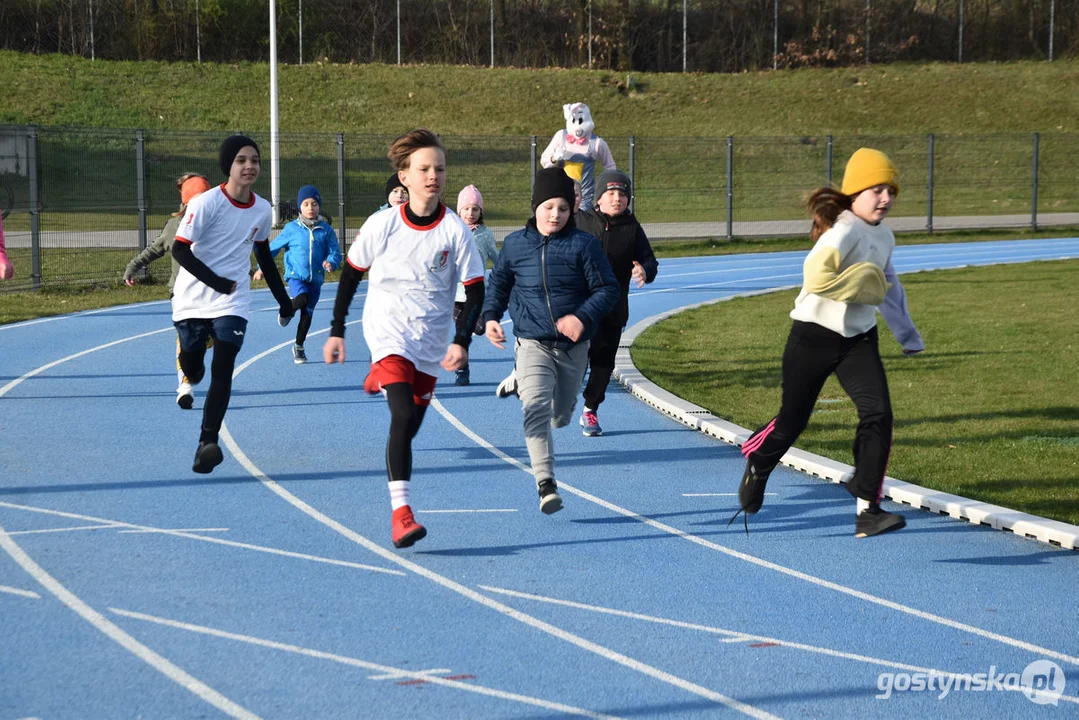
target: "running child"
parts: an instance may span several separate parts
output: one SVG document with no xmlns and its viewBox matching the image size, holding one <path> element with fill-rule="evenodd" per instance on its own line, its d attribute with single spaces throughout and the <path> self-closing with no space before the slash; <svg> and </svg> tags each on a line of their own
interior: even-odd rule
<svg viewBox="0 0 1079 720">
<path fill-rule="evenodd" d="M 616 169 L 602 171 L 597 182 L 598 201 L 593 209 L 577 213 L 576 221 L 579 228 L 597 237 L 612 267 L 620 292 L 619 302 L 601 321 L 591 341 L 588 380 L 583 393 L 584 407 L 579 422 L 585 436 L 600 436 L 602 432 L 597 413 L 614 370 L 615 359 L 622 333 L 629 317 L 628 293 L 631 280 L 639 288 L 654 281 L 658 271 L 658 263 L 643 228 L 629 208 L 631 193 L 630 178 L 622 171 Z"/>
<path fill-rule="evenodd" d="M 522 402 L 525 438 L 543 514 L 551 514 L 563 508 L 554 473 L 552 428 L 564 427 L 570 422 L 588 358 L 589 341 L 604 316 L 615 306 L 620 295 L 613 271 L 596 238 L 575 226 L 570 205 L 574 202 L 574 184 L 561 168 L 549 167 L 536 173 L 532 198 L 533 215 L 523 229 L 508 235 L 489 278 L 490 290 L 483 306 L 487 338 L 497 347 L 504 350 L 505 336 L 500 320 L 508 308 L 514 323 L 517 391 Z"/>
<path fill-rule="evenodd" d="M 179 263 L 172 257 L 172 249 L 180 222 L 184 216 L 188 205 L 193 198 L 210 189 L 209 181 L 203 175 L 195 173 L 185 173 L 176 179 L 176 186 L 181 198 L 181 203 L 177 211 L 172 214 L 155 240 L 128 263 L 124 271 L 123 280 L 127 286 L 132 287 L 137 281 L 137 273 L 154 261 L 167 255 L 170 257 L 171 272 L 167 285 L 171 296 L 180 267 Z M 194 403 L 193 386 L 183 372 L 179 363 L 180 347 L 179 335 L 177 337 L 176 350 L 177 356 L 176 363 L 178 382 L 176 402 L 181 409 L 191 409 Z M 212 337 L 207 339 L 207 348 L 212 347 Z"/>
<path fill-rule="evenodd" d="M 253 250 L 279 308 L 279 325 L 285 326 L 295 313 L 269 249 L 271 204 L 251 191 L 261 171 L 258 145 L 248 137 L 233 134 L 222 143 L 219 154 L 220 168 L 228 180 L 217 187 L 192 198 L 178 229 L 171 253 L 181 267 L 173 289 L 172 316 L 181 342 L 179 359 L 182 371 L 195 385 L 204 377 L 208 338 L 214 339 L 210 385 L 206 397 L 200 437 L 192 469 L 198 473 L 209 473 L 224 460 L 217 438 L 230 400 L 232 379 L 236 358 L 244 341 L 250 309 L 250 257 Z"/>
<path fill-rule="evenodd" d="M 362 274 L 369 271 L 369 285 L 363 312 L 363 334 L 371 354 L 371 367 L 363 385 L 368 394 L 384 393 L 391 414 L 386 451 L 386 462 L 391 504 L 391 537 L 395 548 L 406 548 L 426 536 L 426 529 L 415 520 L 411 505 L 412 443 L 432 399 L 440 367 L 453 372 L 467 364 L 472 332 L 483 303 L 484 271 L 468 225 L 439 201 L 446 177 L 445 149 L 439 137 L 429 130 L 416 129 L 394 140 L 388 155 L 408 193 L 408 203 L 377 212 L 367 219 L 350 247 L 339 284 L 330 335 L 323 348 L 324 361 L 331 364 L 345 362 L 345 319 Z M 466 289 L 465 305 L 454 324 L 453 307 L 457 282 L 463 282 Z"/>
<path fill-rule="evenodd" d="M 468 185 L 460 191 L 457 201 L 457 213 L 466 223 L 472 231 L 475 244 L 484 268 L 494 264 L 498 251 L 494 235 L 484 223 L 483 197 L 475 185 Z M 454 306 L 454 317 L 455 323 L 465 306 L 466 294 L 465 285 L 458 283 Z M 455 386 L 468 386 L 470 382 L 470 370 L 467 364 L 457 370 L 455 376 Z M 478 335 L 485 334 L 482 319 L 478 319 L 474 332 Z"/>
<path fill-rule="evenodd" d="M 879 352 L 876 314 L 879 309 L 906 355 L 924 351 L 924 344 L 908 313 L 905 293 L 890 260 L 895 243 L 893 232 L 882 223 L 900 190 L 899 173 L 890 159 L 880 151 L 862 147 L 848 159 L 840 191 L 826 187 L 815 190 L 806 203 L 814 221 L 810 236 L 815 244 L 803 263 L 803 285 L 790 315 L 794 319 L 782 361 L 782 401 L 778 415 L 757 431 L 741 446 L 747 464 L 738 490 L 741 513 L 754 514 L 761 508 L 768 476 L 806 427 L 825 380 L 834 373 L 856 407 L 859 418 L 853 448 L 855 471 L 846 488 L 857 499 L 855 537 L 863 538 L 904 528 L 904 517 L 880 509 L 882 487 L 892 443 L 893 417 L 886 375 Z"/>
<path fill-rule="evenodd" d="M 7 255 L 4 240 L 4 236 L 2 218 L 0 218 L 0 280 L 10 280 L 14 275 L 14 268 Z"/>
<path fill-rule="evenodd" d="M 402 183 L 398 173 L 394 172 L 387 180 L 385 187 L 385 202 L 378 208 L 381 210 L 391 207 L 395 207 L 408 202 L 409 198 L 408 190 Z"/>
<path fill-rule="evenodd" d="M 342 258 L 336 233 L 328 223 L 320 217 L 322 201 L 318 188 L 312 185 L 305 185 L 297 193 L 297 206 L 299 214 L 297 219 L 286 224 L 282 231 L 270 244 L 271 255 L 275 257 L 284 248 L 285 279 L 288 284 L 288 292 L 292 299 L 292 306 L 300 315 L 293 350 L 294 364 L 302 364 L 307 362 L 304 344 L 312 322 L 313 311 L 320 298 L 322 286 L 325 280 L 325 272 L 337 270 L 341 266 Z M 261 270 L 254 275 L 255 279 L 262 279 Z"/>
</svg>

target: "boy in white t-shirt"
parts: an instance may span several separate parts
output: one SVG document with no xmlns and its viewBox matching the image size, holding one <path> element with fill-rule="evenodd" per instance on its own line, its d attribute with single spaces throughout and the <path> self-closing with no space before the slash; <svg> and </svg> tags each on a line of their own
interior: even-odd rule
<svg viewBox="0 0 1079 720">
<path fill-rule="evenodd" d="M 209 473 L 224 459 L 217 438 L 230 399 L 233 370 L 246 333 L 250 306 L 250 256 L 253 250 L 269 287 L 280 307 L 279 324 L 286 326 L 295 312 L 269 249 L 271 205 L 251 190 L 260 173 L 260 155 L 256 143 L 243 135 L 228 137 L 220 147 L 219 162 L 227 181 L 192 199 L 178 228 L 172 254 L 181 267 L 174 286 L 172 302 L 174 322 L 180 342 L 179 364 L 193 386 L 204 377 L 207 338 L 214 338 L 210 384 L 205 401 L 200 438 L 192 469 L 198 473 Z"/>
<path fill-rule="evenodd" d="M 446 177 L 445 149 L 437 135 L 427 129 L 416 129 L 394 140 L 388 155 L 408 193 L 408 203 L 378 211 L 367 219 L 349 250 L 338 288 L 331 331 L 323 350 L 326 363 L 345 362 L 345 318 L 362 274 L 369 271 L 369 286 L 363 312 L 363 333 L 371 354 L 371 368 L 363 386 L 369 394 L 384 393 L 391 413 L 386 459 L 392 511 L 391 532 L 394 547 L 405 548 L 426 536 L 426 529 L 415 521 L 410 504 L 411 445 L 433 396 L 439 367 L 453 372 L 468 364 L 468 346 L 484 300 L 484 269 L 467 224 L 439 201 Z M 453 317 L 455 293 L 458 281 L 464 284 L 467 297 L 455 324 Z"/>
</svg>

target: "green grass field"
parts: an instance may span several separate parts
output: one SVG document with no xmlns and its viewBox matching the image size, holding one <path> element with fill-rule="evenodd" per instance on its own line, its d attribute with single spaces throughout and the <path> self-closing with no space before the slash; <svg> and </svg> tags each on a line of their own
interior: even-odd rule
<svg viewBox="0 0 1079 720">
<path fill-rule="evenodd" d="M 923 354 L 906 358 L 882 322 L 881 349 L 888 375 L 896 422 L 889 474 L 905 481 L 1079 525 L 1079 406 L 1075 374 L 1079 340 L 1079 315 L 1065 309 L 1079 307 L 1079 260 L 927 272 L 903 276 L 913 316 L 928 346 Z M 685 312 L 648 329 L 632 346 L 633 361 L 652 381 L 726 419 L 753 430 L 763 424 L 779 409 L 782 351 L 790 325 L 789 313 L 796 291 L 786 291 L 759 297 L 737 299 Z M 833 377 L 826 385 L 810 425 L 796 446 L 849 464 L 857 417 L 852 404 Z"/>
</svg>

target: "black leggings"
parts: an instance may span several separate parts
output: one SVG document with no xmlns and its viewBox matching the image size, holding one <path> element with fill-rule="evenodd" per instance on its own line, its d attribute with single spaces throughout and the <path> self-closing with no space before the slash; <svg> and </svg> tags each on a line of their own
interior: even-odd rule
<svg viewBox="0 0 1079 720">
<path fill-rule="evenodd" d="M 589 371 L 588 380 L 583 393 L 584 406 L 592 410 L 597 410 L 605 398 L 605 392 L 613 373 L 616 356 L 623 329 L 621 323 L 610 322 L 605 318 L 600 324 L 591 341 L 589 352 Z"/>
<path fill-rule="evenodd" d="M 236 358 L 240 350 L 240 346 L 217 338 L 213 347 L 210 384 L 207 392 L 203 414 L 200 442 L 217 442 L 220 429 L 230 400 L 232 380 Z M 200 382 L 205 373 L 205 362 L 206 346 L 200 345 L 190 351 L 180 350 L 179 363 L 184 374 L 193 383 Z"/>
<path fill-rule="evenodd" d="M 303 346 L 311 326 L 312 322 L 312 312 L 307 309 L 309 297 L 306 292 L 300 294 L 292 300 L 292 304 L 294 309 L 298 311 L 299 317 L 295 341 L 298 346 Z"/>
<path fill-rule="evenodd" d="M 413 397 L 413 386 L 408 383 L 400 382 L 383 386 L 391 414 L 391 419 L 386 451 L 387 476 L 389 481 L 407 481 L 411 479 L 412 463 L 412 439 L 416 436 L 428 406 L 415 404 Z"/>
<path fill-rule="evenodd" d="M 770 472 L 806 428 L 824 382 L 833 372 L 856 407 L 859 418 L 853 448 L 855 472 L 846 489 L 856 498 L 878 503 L 892 443 L 893 417 L 887 381 L 879 352 L 877 328 L 849 339 L 814 323 L 795 321 L 790 332 L 783 358 L 782 402 L 779 414 L 769 423 L 755 432 L 743 446 L 743 453 L 760 472 Z"/>
</svg>

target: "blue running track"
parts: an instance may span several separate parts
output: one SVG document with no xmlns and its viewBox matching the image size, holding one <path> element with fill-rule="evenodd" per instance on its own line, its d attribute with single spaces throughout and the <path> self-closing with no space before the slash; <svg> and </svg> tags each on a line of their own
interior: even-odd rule
<svg viewBox="0 0 1079 720">
<path fill-rule="evenodd" d="M 737 449 L 688 429 L 613 387 L 601 411 L 605 435 L 586 439 L 575 424 L 556 433 L 558 478 L 567 507 L 552 517 L 540 514 L 523 440 L 519 402 L 492 394 L 513 359 L 480 338 L 473 344 L 472 386 L 458 389 L 446 373 L 414 447 L 413 505 L 429 536 L 408 551 L 393 550 L 383 454 L 389 416 L 382 398 L 366 396 L 360 387 L 369 361 L 359 324 L 363 285 L 353 306 L 346 366 L 291 363 L 292 328 L 278 328 L 270 295 L 257 292 L 224 432 L 225 462 L 208 477 L 191 473 L 205 387 L 198 388 L 195 412 L 175 406 L 174 333 L 166 301 L 0 326 L 0 718 L 509 718 L 598 717 L 1052 718 L 1079 716 L 1079 553 L 905 507 L 908 528 L 886 537 L 854 540 L 853 501 L 842 487 L 778 468 L 749 535 L 728 524 L 743 463 Z M 663 259 L 658 282 L 631 295 L 632 323 L 662 311 L 722 296 L 798 284 L 803 253 Z M 1079 239 L 899 247 L 894 258 L 899 272 L 1079 257 Z M 327 288 L 314 328 L 327 328 L 334 289 Z M 308 355 L 320 356 L 325 329 L 308 340 Z"/>
</svg>

